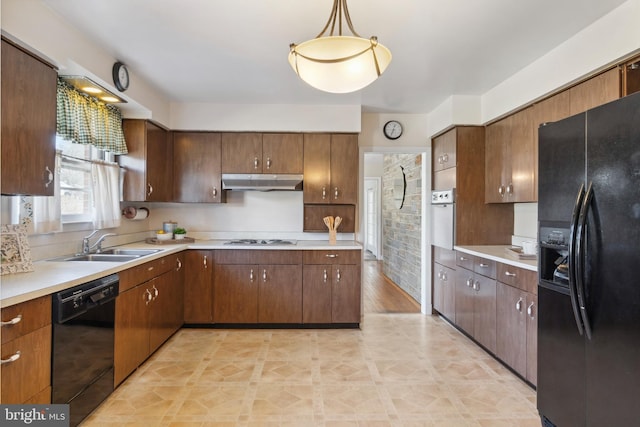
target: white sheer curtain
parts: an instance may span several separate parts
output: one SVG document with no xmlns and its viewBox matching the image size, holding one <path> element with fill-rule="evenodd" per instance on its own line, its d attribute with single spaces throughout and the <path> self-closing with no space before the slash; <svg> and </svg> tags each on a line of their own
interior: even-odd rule
<svg viewBox="0 0 640 427">
<path fill-rule="evenodd" d="M 61 209 L 60 179 L 61 151 L 56 151 L 55 164 L 54 197 L 33 197 L 33 234 L 39 234 L 57 232 L 62 232 Z"/>
<path fill-rule="evenodd" d="M 119 183 L 120 171 L 118 164 L 94 162 L 91 167 L 92 168 L 93 218 L 94 228 L 98 229 L 107 228 L 112 228 L 120 226 L 121 221 L 120 202 L 120 187 Z"/>
</svg>

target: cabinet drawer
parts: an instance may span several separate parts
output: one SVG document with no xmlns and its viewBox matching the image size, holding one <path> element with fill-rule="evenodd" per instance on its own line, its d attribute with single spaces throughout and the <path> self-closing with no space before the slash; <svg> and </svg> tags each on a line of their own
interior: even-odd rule
<svg viewBox="0 0 640 427">
<path fill-rule="evenodd" d="M 169 271 L 176 266 L 176 255 L 169 255 L 164 257 L 130 268 L 119 273 L 120 284 L 119 291 L 122 292 L 132 288 L 153 278 Z"/>
<path fill-rule="evenodd" d="M 216 264 L 240 264 L 244 265 L 251 264 L 274 264 L 289 265 L 302 263 L 302 256 L 301 251 L 291 250 L 257 250 L 234 249 L 230 250 L 216 250 L 214 255 Z"/>
<path fill-rule="evenodd" d="M 435 262 L 450 268 L 455 269 L 456 265 L 456 253 L 455 251 L 442 248 L 433 245 L 433 257 Z"/>
<path fill-rule="evenodd" d="M 20 358 L 13 362 L 2 364 L 1 369 L 1 390 L 0 401 L 4 404 L 18 404 L 26 401 L 50 386 L 51 370 L 51 351 L 52 329 L 50 324 L 46 326 L 2 345 L 1 355 L 2 359 L 7 359 L 20 350 Z"/>
<path fill-rule="evenodd" d="M 464 253 L 458 251 L 457 253 L 456 251 L 456 265 L 464 268 L 473 271 L 475 256 Z"/>
<path fill-rule="evenodd" d="M 337 264 L 360 264 L 362 255 L 361 250 L 315 250 L 311 251 L 304 251 L 303 258 L 304 264 L 326 264 L 330 265 Z"/>
<path fill-rule="evenodd" d="M 537 295 L 537 272 L 532 271 L 502 263 L 497 263 L 497 280 L 508 285 L 512 286 L 527 292 Z"/>
<path fill-rule="evenodd" d="M 496 262 L 492 260 L 484 259 L 486 258 L 474 257 L 474 263 L 473 270 L 477 273 L 482 275 L 488 277 L 495 279 L 496 277 Z"/>
<path fill-rule="evenodd" d="M 14 324 L 2 326 L 0 334 L 1 336 L 1 341 L 3 345 L 8 342 L 26 334 L 50 324 L 52 320 L 51 305 L 51 296 L 45 296 L 43 297 L 28 301 L 5 308 L 0 311 L 0 317 L 3 322 L 7 322 L 20 317 L 20 321 Z"/>
</svg>

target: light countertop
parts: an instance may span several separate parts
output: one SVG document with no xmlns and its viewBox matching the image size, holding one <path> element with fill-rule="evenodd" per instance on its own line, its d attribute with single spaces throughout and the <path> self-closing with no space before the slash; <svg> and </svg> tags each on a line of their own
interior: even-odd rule
<svg viewBox="0 0 640 427">
<path fill-rule="evenodd" d="M 519 259 L 517 255 L 513 254 L 506 249 L 513 247 L 509 245 L 480 245 L 478 246 L 455 246 L 454 249 L 458 251 L 492 260 L 517 267 L 533 271 L 537 271 L 537 267 L 538 263 L 537 259 L 530 260 L 528 259 Z"/>
<path fill-rule="evenodd" d="M 225 240 L 197 240 L 193 243 L 181 244 L 167 244 L 159 245 L 140 242 L 119 246 L 119 248 L 134 249 L 161 249 L 156 253 L 125 262 L 73 261 L 50 261 L 46 260 L 34 262 L 34 272 L 5 275 L 0 278 L 0 309 L 19 303 L 47 295 L 145 263 L 152 260 L 188 249 L 199 249 L 284 250 L 362 250 L 362 245 L 354 241 L 337 241 L 335 245 L 330 245 L 328 241 L 316 240 L 298 240 L 296 245 L 225 245 Z"/>
</svg>

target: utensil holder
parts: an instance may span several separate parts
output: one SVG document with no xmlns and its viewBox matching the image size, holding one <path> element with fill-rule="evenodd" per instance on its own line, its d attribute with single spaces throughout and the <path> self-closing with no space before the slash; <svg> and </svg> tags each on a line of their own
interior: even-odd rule
<svg viewBox="0 0 640 427">
<path fill-rule="evenodd" d="M 329 244 L 334 245 L 336 244 L 336 237 L 337 233 L 336 230 L 329 230 Z"/>
</svg>

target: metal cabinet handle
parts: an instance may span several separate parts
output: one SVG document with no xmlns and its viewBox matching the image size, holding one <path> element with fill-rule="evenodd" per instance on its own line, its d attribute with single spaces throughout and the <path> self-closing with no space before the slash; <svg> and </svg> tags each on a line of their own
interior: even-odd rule
<svg viewBox="0 0 640 427">
<path fill-rule="evenodd" d="M 180 259 L 178 257 L 176 260 L 177 265 L 177 269 L 176 269 L 177 271 L 181 270 L 182 266 L 182 263 Z"/>
<path fill-rule="evenodd" d="M 460 256 L 459 259 L 461 261 L 467 261 L 470 259 L 463 257 L 465 256 Z"/>
<path fill-rule="evenodd" d="M 336 274 L 336 281 L 339 282 L 340 282 L 341 278 L 341 274 L 340 269 L 337 269 Z"/>
<path fill-rule="evenodd" d="M 513 193 L 513 183 L 509 183 L 506 188 L 506 194 L 508 195 L 512 195 Z"/>
<path fill-rule="evenodd" d="M 152 288 L 154 290 L 153 299 L 157 298 L 159 294 L 159 292 L 157 288 L 156 288 L 154 284 Z"/>
<path fill-rule="evenodd" d="M 328 258 L 337 258 L 338 256 L 338 254 L 326 254 L 325 256 Z"/>
<path fill-rule="evenodd" d="M 517 275 L 516 273 L 512 273 L 508 271 L 505 271 L 505 276 L 510 277 L 516 277 Z"/>
<path fill-rule="evenodd" d="M 480 263 L 479 266 L 479 267 L 484 268 L 488 268 L 489 266 L 489 265 L 484 263 Z"/>
<path fill-rule="evenodd" d="M 449 159 L 448 154 L 445 153 L 442 157 L 443 159 L 443 163 L 448 163 Z"/>
<path fill-rule="evenodd" d="M 323 282 L 326 283 L 328 279 L 328 274 L 326 269 L 324 269 L 323 272 Z"/>
<path fill-rule="evenodd" d="M 218 192 L 217 188 L 215 187 L 214 186 L 212 192 L 213 198 L 217 198 Z"/>
<path fill-rule="evenodd" d="M 473 284 L 473 288 L 475 291 L 479 291 L 480 289 L 480 285 L 479 281 L 475 280 Z"/>
<path fill-rule="evenodd" d="M 208 257 L 205 255 L 203 258 L 203 264 L 205 269 L 209 268 L 208 267 Z"/>
<path fill-rule="evenodd" d="M 334 199 L 338 199 L 339 195 L 338 187 L 335 187 L 334 192 Z"/>
<path fill-rule="evenodd" d="M 440 270 L 437 275 L 438 279 L 442 280 L 443 278 L 443 272 L 444 271 Z"/>
<path fill-rule="evenodd" d="M 263 273 L 262 276 L 263 282 L 266 282 L 267 280 L 267 274 L 266 269 L 263 269 Z"/>
<path fill-rule="evenodd" d="M 254 274 L 254 270 L 252 268 L 250 271 L 250 277 L 249 275 L 250 281 L 250 282 L 254 282 L 255 278 Z"/>
<path fill-rule="evenodd" d="M 466 285 L 467 287 L 471 287 L 473 283 L 473 279 L 471 278 L 470 278 L 466 280 Z"/>
<path fill-rule="evenodd" d="M 528 316 L 532 319 L 536 318 L 535 317 L 533 314 L 533 308 L 535 304 L 533 303 L 535 302 L 530 302 L 532 303 L 528 306 L 527 311 Z"/>
<path fill-rule="evenodd" d="M 443 164 L 444 160 L 442 155 L 440 156 L 438 156 L 438 160 L 437 160 L 439 164 Z"/>
<path fill-rule="evenodd" d="M 16 351 L 16 353 L 6 359 L 0 359 L 0 365 L 5 365 L 3 364 L 11 363 L 16 361 L 20 358 L 21 354 L 21 352 L 20 351 Z"/>
<path fill-rule="evenodd" d="M 325 200 L 326 198 L 326 187 L 322 187 L 322 199 Z"/>
<path fill-rule="evenodd" d="M 0 326 L 5 326 L 14 325 L 18 323 L 22 320 L 22 314 L 20 314 L 8 321 L 2 321 L 0 322 Z"/>
<path fill-rule="evenodd" d="M 150 301 L 151 302 L 153 298 L 151 292 L 147 289 L 146 288 L 143 297 L 145 300 L 145 305 L 148 305 Z"/>
<path fill-rule="evenodd" d="M 502 185 L 501 184 L 498 188 L 498 191 L 501 197 L 504 197 L 505 193 L 505 187 Z"/>
<path fill-rule="evenodd" d="M 147 185 L 148 187 L 147 196 L 151 196 L 152 192 L 153 192 L 153 188 L 151 184 L 149 182 Z"/>
<path fill-rule="evenodd" d="M 270 158 L 271 157 L 267 157 L 267 159 L 266 163 L 267 169 L 270 169 L 272 162 Z"/>
<path fill-rule="evenodd" d="M 516 303 L 515 307 L 518 312 L 521 312 L 523 299 L 521 298 L 519 298 L 519 299 Z"/>
<path fill-rule="evenodd" d="M 54 179 L 54 175 L 51 171 L 47 165 L 45 168 L 45 172 L 48 180 L 45 184 L 45 187 L 47 187 L 52 183 Z"/>
<path fill-rule="evenodd" d="M 259 164 L 259 160 L 258 157 L 255 157 L 254 160 L 254 169 L 258 169 Z"/>
</svg>

